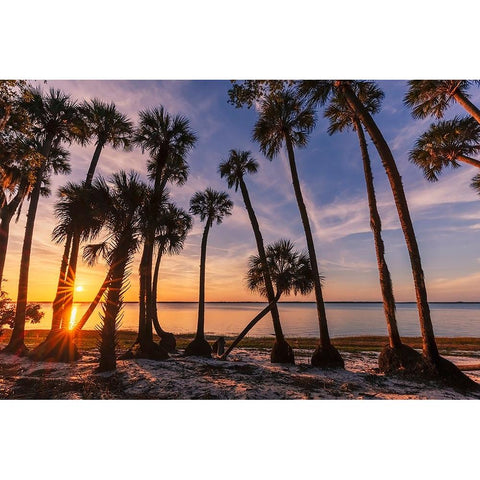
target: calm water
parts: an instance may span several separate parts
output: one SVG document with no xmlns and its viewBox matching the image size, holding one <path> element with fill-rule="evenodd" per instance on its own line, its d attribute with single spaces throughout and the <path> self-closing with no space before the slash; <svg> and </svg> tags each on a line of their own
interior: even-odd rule
<svg viewBox="0 0 480 480">
<path fill-rule="evenodd" d="M 387 335 L 382 304 L 342 303 L 329 303 L 326 307 L 330 333 L 332 337 L 360 335 Z M 443 304 L 431 304 L 431 311 L 435 334 L 439 336 L 456 337 L 480 337 L 480 304 Z M 205 330 L 207 334 L 222 335 L 234 335 L 240 332 L 251 319 L 264 308 L 265 304 L 261 303 L 207 303 L 205 315 Z M 280 303 L 279 308 L 284 332 L 287 336 L 318 337 L 318 323 L 314 303 Z M 197 303 L 158 303 L 159 320 L 165 330 L 177 333 L 191 333 L 196 331 Z M 416 304 L 397 304 L 397 318 L 401 336 L 420 336 Z M 122 330 L 136 330 L 138 322 L 138 303 L 129 303 L 124 305 L 124 314 L 121 326 Z M 250 336 L 267 336 L 273 334 L 271 316 L 267 314 L 251 331 Z M 27 328 L 50 328 L 51 316 L 51 304 L 46 303 L 41 306 L 46 315 L 40 324 L 28 325 Z M 85 329 L 94 329 L 99 322 L 98 308 L 86 325 Z M 74 311 L 78 320 L 89 304 L 75 304 Z"/>
</svg>

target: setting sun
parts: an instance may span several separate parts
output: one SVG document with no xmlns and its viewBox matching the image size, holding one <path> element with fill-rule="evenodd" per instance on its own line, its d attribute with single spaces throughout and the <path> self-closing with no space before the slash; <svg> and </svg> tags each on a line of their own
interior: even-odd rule
<svg viewBox="0 0 480 480">
<path fill-rule="evenodd" d="M 80 285 L 78 286 L 74 289 L 78 292 L 82 292 L 84 289 L 84 287 Z"/>
</svg>

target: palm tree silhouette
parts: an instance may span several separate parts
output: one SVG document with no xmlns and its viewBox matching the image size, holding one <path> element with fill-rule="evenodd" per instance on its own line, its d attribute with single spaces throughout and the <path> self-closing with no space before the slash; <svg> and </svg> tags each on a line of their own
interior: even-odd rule
<svg viewBox="0 0 480 480">
<path fill-rule="evenodd" d="M 258 168 L 258 163 L 252 157 L 250 152 L 246 151 L 239 151 L 231 149 L 229 155 L 229 159 L 219 164 L 219 172 L 221 177 L 226 179 L 229 188 L 234 187 L 236 192 L 240 186 L 240 188 L 246 209 L 253 229 L 259 257 L 261 260 L 263 267 L 264 282 L 268 301 L 272 306 L 270 310 L 272 317 L 276 340 L 271 353 L 271 359 L 272 363 L 294 363 L 294 355 L 292 349 L 285 339 L 283 334 L 277 305 L 274 300 L 275 296 L 271 278 L 267 266 L 267 262 L 263 240 L 258 222 L 250 198 L 244 178 L 245 174 L 253 174 L 257 172 Z"/>
<path fill-rule="evenodd" d="M 223 361 L 233 349 L 260 320 L 273 308 L 277 307 L 277 303 L 283 294 L 288 295 L 292 292 L 296 295 L 299 293 L 305 295 L 311 292 L 314 287 L 314 277 L 308 255 L 294 250 L 295 246 L 290 240 L 282 239 L 266 246 L 265 253 L 265 261 L 258 256 L 250 256 L 249 263 L 249 268 L 246 276 L 248 288 L 253 291 L 257 291 L 262 295 L 268 297 L 265 279 L 265 262 L 270 278 L 276 289 L 272 301 L 269 300 L 269 305 L 264 309 L 247 325 L 221 357 Z"/>
<path fill-rule="evenodd" d="M 423 170 L 425 178 L 430 181 L 437 181 L 439 176 L 445 167 L 457 168 L 461 166 L 458 162 L 466 163 L 480 169 L 480 161 L 471 157 L 480 152 L 480 124 L 470 117 L 463 118 L 455 117 L 454 119 L 446 121 L 441 121 L 435 124 L 431 124 L 429 130 L 422 134 L 416 142 L 414 148 L 409 155 L 409 159 Z"/>
<path fill-rule="evenodd" d="M 315 115 L 312 108 L 301 103 L 291 89 L 286 89 L 277 93 L 271 94 L 261 103 L 259 117 L 254 128 L 253 139 L 260 144 L 260 149 L 270 161 L 277 156 L 284 143 L 286 147 L 294 190 L 305 234 L 306 242 L 314 276 L 315 293 L 320 333 L 320 343 L 312 357 L 312 365 L 324 367 L 338 367 L 343 368 L 344 362 L 338 351 L 331 343 L 329 335 L 326 315 L 313 237 L 307 212 L 304 202 L 295 161 L 294 147 L 301 148 L 306 146 L 309 134 L 315 126 Z"/>
<path fill-rule="evenodd" d="M 105 302 L 103 306 L 102 323 L 100 330 L 100 358 L 98 370 L 103 371 L 116 370 L 116 335 L 121 319 L 121 313 L 123 302 L 123 296 L 128 286 L 129 266 L 132 262 L 134 253 L 138 250 L 141 240 L 142 208 L 148 196 L 148 187 L 140 181 L 137 174 L 132 171 L 128 173 L 122 171 L 113 175 L 109 185 L 100 177 L 93 182 L 94 188 L 107 192 L 109 200 L 103 203 L 106 218 L 104 228 L 108 233 L 108 237 L 104 242 L 93 245 L 87 245 L 84 250 L 84 258 L 91 264 L 95 263 L 100 254 L 104 255 L 109 266 L 110 274 L 110 280 L 107 289 Z"/>
<path fill-rule="evenodd" d="M 43 183 L 46 181 L 46 177 L 52 152 L 55 148 L 59 149 L 62 142 L 70 143 L 74 140 L 81 142 L 85 141 L 78 129 L 79 116 L 76 104 L 70 100 L 69 96 L 58 90 L 50 89 L 49 93 L 44 95 L 38 87 L 29 90 L 30 99 L 24 106 L 32 117 L 33 131 L 40 144 L 39 152 L 43 158 L 37 170 L 30 198 L 21 259 L 15 319 L 15 325 L 9 343 L 3 351 L 20 355 L 25 354 L 27 349 L 24 343 L 25 314 L 27 301 L 29 265 L 35 218 Z"/>
<path fill-rule="evenodd" d="M 404 98 L 404 104 L 408 107 L 412 109 L 412 115 L 416 118 L 424 118 L 428 116 L 434 116 L 438 118 L 442 118 L 445 111 L 450 105 L 454 101 L 460 105 L 480 124 L 480 110 L 469 100 L 468 89 L 473 83 L 479 83 L 478 81 L 456 80 L 412 80 L 408 82 L 409 88 Z"/>
<path fill-rule="evenodd" d="M 192 226 L 192 218 L 187 212 L 171 203 L 168 203 L 165 210 L 162 215 L 160 230 L 157 234 L 155 240 L 158 249 L 157 256 L 155 263 L 152 285 L 152 302 L 157 306 L 157 294 L 160 265 L 163 255 L 167 254 L 172 255 L 176 255 L 180 253 L 183 248 L 187 234 Z M 161 339 L 159 344 L 169 353 L 173 353 L 176 349 L 176 340 L 173 334 L 164 330 L 161 326 L 158 320 L 157 308 L 153 309 L 153 324 L 157 333 Z"/>
<path fill-rule="evenodd" d="M 185 164 L 185 158 L 195 145 L 197 139 L 195 134 L 191 131 L 189 120 L 181 115 L 172 116 L 161 106 L 157 108 L 147 109 L 139 113 L 140 121 L 134 137 L 135 143 L 141 146 L 142 151 L 148 151 L 150 158 L 147 166 L 154 183 L 152 201 L 155 205 L 163 194 L 168 178 L 164 173 L 171 162 Z M 140 352 L 149 352 L 153 347 L 153 319 L 156 306 L 153 302 L 153 290 L 152 280 L 153 256 L 156 230 L 159 224 L 155 223 L 150 229 L 146 224 L 148 232 L 144 240 L 144 246 L 140 263 L 139 331 L 136 343 L 140 344 Z"/>
<path fill-rule="evenodd" d="M 376 256 L 385 317 L 387 325 L 389 340 L 389 345 L 384 348 L 379 357 L 380 370 L 385 371 L 403 367 L 418 359 L 418 353 L 402 343 L 398 329 L 395 312 L 396 308 L 391 278 L 385 257 L 385 250 L 381 232 L 382 228 L 380 216 L 378 210 L 369 153 L 363 128 L 359 118 L 340 94 L 334 95 L 323 115 L 331 121 L 328 130 L 329 135 L 349 129 L 354 130 L 357 134 L 362 156 L 370 216 L 370 225 L 374 238 Z M 353 87 L 358 98 L 370 114 L 375 114 L 380 110 L 381 102 L 384 96 L 383 92 L 372 82 L 356 82 Z"/>
<path fill-rule="evenodd" d="M 184 354 L 188 356 L 196 355 L 210 357 L 211 355 L 211 347 L 204 337 L 205 286 L 206 249 L 207 245 L 208 233 L 214 222 L 221 224 L 225 216 L 231 215 L 233 204 L 227 193 L 217 191 L 207 188 L 204 192 L 195 192 L 190 201 L 190 212 L 195 215 L 198 215 L 201 221 L 205 221 L 205 225 L 201 245 L 200 269 L 199 290 L 198 314 L 197 331 L 194 339 L 186 348 Z"/>
</svg>

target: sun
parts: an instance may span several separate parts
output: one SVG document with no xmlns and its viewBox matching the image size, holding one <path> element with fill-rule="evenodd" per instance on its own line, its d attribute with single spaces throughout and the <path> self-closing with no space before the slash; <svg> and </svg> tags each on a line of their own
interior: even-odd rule
<svg viewBox="0 0 480 480">
<path fill-rule="evenodd" d="M 82 292 L 84 289 L 84 287 L 80 285 L 78 286 L 74 289 L 78 292 Z"/>
</svg>

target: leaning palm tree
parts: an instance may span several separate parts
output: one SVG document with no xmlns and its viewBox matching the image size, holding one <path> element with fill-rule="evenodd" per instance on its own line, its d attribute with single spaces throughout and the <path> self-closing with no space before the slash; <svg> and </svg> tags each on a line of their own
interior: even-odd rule
<svg viewBox="0 0 480 480">
<path fill-rule="evenodd" d="M 152 303 L 157 307 L 157 296 L 158 285 L 160 264 L 164 254 L 177 255 L 182 251 L 186 237 L 192 226 L 192 218 L 187 212 L 171 203 L 168 203 L 166 208 L 162 215 L 160 230 L 155 239 L 157 246 L 157 257 L 155 263 L 152 285 Z M 160 346 L 164 348 L 168 353 L 174 353 L 176 349 L 176 340 L 173 334 L 164 330 L 161 326 L 158 319 L 157 309 L 156 307 L 153 311 L 153 324 L 157 333 L 160 338 Z"/>
<path fill-rule="evenodd" d="M 34 88 L 29 91 L 30 99 L 24 106 L 32 118 L 33 130 L 40 143 L 39 153 L 44 157 L 36 172 L 35 181 L 31 193 L 21 257 L 15 321 L 15 325 L 9 343 L 5 349 L 7 353 L 24 354 L 27 350 L 24 341 L 25 315 L 27 302 L 30 255 L 36 214 L 40 196 L 53 149 L 60 146 L 62 142 L 70 143 L 74 140 L 81 142 L 85 141 L 78 129 L 79 119 L 77 105 L 71 101 L 69 96 L 58 90 L 51 89 L 48 94 L 43 94 L 40 89 Z"/>
<path fill-rule="evenodd" d="M 267 262 L 263 240 L 258 222 L 250 198 L 244 178 L 245 174 L 253 174 L 257 172 L 258 168 L 258 163 L 252 157 L 250 152 L 244 151 L 230 150 L 229 159 L 223 162 L 219 166 L 219 172 L 221 177 L 226 178 L 229 189 L 234 187 L 236 192 L 240 186 L 240 188 L 245 205 L 253 230 L 259 256 L 263 266 L 264 283 L 268 302 L 272 304 L 271 311 L 272 318 L 275 334 L 275 342 L 271 354 L 271 359 L 272 363 L 294 363 L 294 356 L 292 348 L 285 339 L 283 334 L 277 305 L 274 301 L 275 296 L 272 282 L 269 271 L 267 267 Z"/>
<path fill-rule="evenodd" d="M 210 357 L 211 355 L 211 347 L 205 338 L 204 331 L 205 289 L 205 279 L 206 253 L 208 234 L 214 222 L 221 224 L 225 216 L 231 215 L 233 206 L 233 202 L 229 198 L 228 193 L 216 191 L 208 188 L 203 192 L 196 192 L 192 197 L 190 201 L 190 212 L 195 215 L 199 216 L 201 221 L 205 221 L 205 225 L 201 245 L 200 270 L 199 291 L 198 314 L 197 331 L 194 339 L 186 348 L 184 354 L 188 356 L 196 355 Z"/>
<path fill-rule="evenodd" d="M 342 95 L 335 95 L 323 114 L 329 119 L 330 123 L 328 130 L 329 135 L 351 129 L 357 133 L 362 157 L 370 216 L 370 225 L 374 239 L 380 285 L 382 295 L 384 312 L 389 338 L 389 344 L 382 351 L 379 357 L 379 365 L 382 372 L 390 371 L 407 366 L 418 360 L 418 353 L 410 347 L 402 344 L 396 320 L 396 309 L 391 277 L 385 257 L 385 250 L 382 235 L 382 226 L 377 204 L 370 158 L 363 128 L 359 118 L 351 108 Z M 354 90 L 358 98 L 370 114 L 378 113 L 384 94 L 373 82 L 357 82 L 354 86 Z"/>
<path fill-rule="evenodd" d="M 102 178 L 93 182 L 95 187 L 109 192 L 110 200 L 104 204 L 106 218 L 105 227 L 109 237 L 102 243 L 85 247 L 84 256 L 90 264 L 94 263 L 100 254 L 104 255 L 109 266 L 111 280 L 107 288 L 106 298 L 101 316 L 102 324 L 100 331 L 100 358 L 98 370 L 103 371 L 116 370 L 116 337 L 121 318 L 122 302 L 124 293 L 128 287 L 127 281 L 129 273 L 128 265 L 132 262 L 134 253 L 138 250 L 141 238 L 142 206 L 147 196 L 148 187 L 138 179 L 138 175 L 134 172 L 127 173 L 123 171 L 112 176 L 110 185 L 106 185 Z"/>
<path fill-rule="evenodd" d="M 469 96 L 467 92 L 472 83 L 478 83 L 478 81 L 474 82 L 465 80 L 412 80 L 408 82 L 409 89 L 404 98 L 404 102 L 406 106 L 412 108 L 412 113 L 415 118 L 424 118 L 431 115 L 441 119 L 445 111 L 454 100 L 460 105 L 480 124 L 480 110 L 469 100 Z"/>
<path fill-rule="evenodd" d="M 268 312 L 277 307 L 277 303 L 283 294 L 288 295 L 292 292 L 296 295 L 299 293 L 305 295 L 311 292 L 314 287 L 314 277 L 308 255 L 294 250 L 294 244 L 288 240 L 283 239 L 266 246 L 265 255 L 269 277 L 275 286 L 276 291 L 272 300 L 243 330 L 221 357 L 223 361 L 233 349 L 247 334 Z M 247 284 L 249 289 L 258 292 L 262 295 L 268 297 L 265 279 L 265 261 L 258 256 L 251 256 L 249 260 L 249 268 L 247 274 Z"/>
<path fill-rule="evenodd" d="M 134 140 L 136 144 L 149 153 L 150 157 L 147 167 L 154 182 L 152 200 L 153 204 L 158 203 L 165 190 L 166 180 L 165 172 L 171 162 L 185 164 L 185 158 L 195 145 L 197 138 L 191 129 L 189 121 L 186 117 L 180 115 L 172 116 L 161 106 L 160 107 L 144 110 L 139 113 L 140 118 L 138 127 L 135 132 Z M 139 270 L 140 276 L 139 325 L 137 343 L 140 347 L 140 352 L 148 352 L 155 347 L 153 340 L 153 312 L 156 306 L 153 302 L 152 293 L 152 281 L 153 257 L 156 228 L 152 226 L 145 237 Z"/>
<path fill-rule="evenodd" d="M 343 368 L 344 362 L 337 349 L 332 345 L 328 330 L 327 320 L 314 243 L 308 215 L 304 202 L 296 166 L 294 148 L 301 148 L 306 146 L 309 134 L 315 126 L 315 115 L 312 108 L 301 103 L 290 88 L 268 96 L 261 104 L 259 117 L 254 128 L 253 139 L 260 144 L 260 150 L 271 160 L 278 155 L 283 145 L 286 147 L 294 190 L 304 230 L 309 255 L 314 275 L 315 294 L 320 333 L 320 343 L 313 355 L 311 361 L 313 366 L 334 367 Z"/>
<path fill-rule="evenodd" d="M 446 121 L 441 121 L 435 124 L 431 124 L 429 130 L 421 135 L 415 144 L 414 148 L 409 155 L 409 159 L 415 164 L 423 170 L 424 175 L 427 180 L 434 182 L 438 180 L 438 175 L 447 167 L 456 168 L 460 167 L 459 161 L 480 169 L 480 161 L 472 157 L 480 152 L 480 124 L 470 117 L 463 118 L 455 117 L 454 119 Z"/>
</svg>

